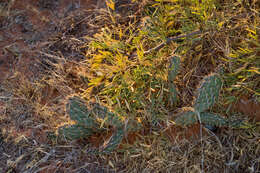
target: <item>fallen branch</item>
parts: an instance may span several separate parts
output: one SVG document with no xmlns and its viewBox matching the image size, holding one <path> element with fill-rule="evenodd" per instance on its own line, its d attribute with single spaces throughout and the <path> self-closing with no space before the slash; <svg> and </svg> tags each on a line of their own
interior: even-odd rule
<svg viewBox="0 0 260 173">
<path fill-rule="evenodd" d="M 176 41 L 182 38 L 190 37 L 191 36 L 195 35 L 199 35 L 203 33 L 202 31 L 198 30 L 187 34 L 174 37 L 172 37 L 166 38 L 168 39 L 164 42 L 155 47 L 148 50 L 144 52 L 144 55 L 146 55 L 152 52 L 153 51 L 157 51 L 164 47 L 166 45 L 167 45 L 173 41 Z"/>
</svg>

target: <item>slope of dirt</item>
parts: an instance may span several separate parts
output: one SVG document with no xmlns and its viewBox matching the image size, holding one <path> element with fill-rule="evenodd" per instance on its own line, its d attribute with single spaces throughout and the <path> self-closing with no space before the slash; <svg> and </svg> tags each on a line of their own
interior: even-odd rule
<svg viewBox="0 0 260 173">
<path fill-rule="evenodd" d="M 72 14 L 78 13 L 78 14 L 90 9 L 96 8 L 97 2 L 94 0 L 41 0 L 37 1 L 31 0 L 19 1 L 12 0 L 10 1 L 5 1 L 0 3 L 1 10 L 0 23 L 0 48 L 1 52 L 0 57 L 0 82 L 13 74 L 11 73 L 18 70 L 31 78 L 35 77 L 39 72 L 39 66 L 36 62 L 36 58 L 41 58 L 37 53 L 44 45 L 49 44 L 48 38 L 61 33 L 61 21 Z"/>
<path fill-rule="evenodd" d="M 6 100 L 11 95 L 3 89 L 2 83 L 16 77 L 18 73 L 29 81 L 33 81 L 45 73 L 48 66 L 43 63 L 51 56 L 43 53 L 45 48 L 53 47 L 53 51 L 57 43 L 62 38 L 68 37 L 72 38 L 74 35 L 69 33 L 73 31 L 74 27 L 79 27 L 81 31 L 82 36 L 89 32 L 86 24 L 78 25 L 82 20 L 87 18 L 91 13 L 89 10 L 102 7 L 101 1 L 91 0 L 26 0 L 22 1 L 18 0 L 8 0 L 10 1 L 1 0 L 0 3 L 0 95 L 1 93 L 0 103 L 0 172 L 23 172 L 26 168 L 25 162 L 31 157 L 28 154 L 33 147 L 23 147 L 37 143 L 48 143 L 45 132 L 44 134 L 41 128 L 34 128 L 33 123 L 27 127 L 22 122 L 19 126 L 19 122 L 30 121 L 31 114 L 28 112 L 29 108 L 23 100 L 17 100 L 13 103 L 19 107 L 19 112 L 16 111 L 16 107 L 12 107 L 10 111 L 14 111 L 17 115 L 7 117 L 6 114 L 10 110 L 6 106 Z M 64 49 L 62 53 L 68 55 L 68 58 L 74 58 L 82 55 L 72 48 L 63 48 L 63 44 L 59 47 Z M 2 135 L 7 133 L 14 137 L 15 141 L 5 141 Z M 21 140 L 35 137 L 35 141 L 19 142 Z M 18 156 L 25 161 L 16 160 Z"/>
</svg>

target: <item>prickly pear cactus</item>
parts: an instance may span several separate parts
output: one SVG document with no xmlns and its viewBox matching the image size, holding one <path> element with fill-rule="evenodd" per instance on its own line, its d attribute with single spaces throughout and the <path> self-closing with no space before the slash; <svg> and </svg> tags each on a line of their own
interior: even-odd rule
<svg viewBox="0 0 260 173">
<path fill-rule="evenodd" d="M 92 135 L 95 133 L 102 133 L 110 127 L 114 127 L 115 131 L 111 138 L 106 141 L 103 146 L 98 153 L 109 153 L 116 149 L 121 142 L 124 136 L 124 132 L 123 128 L 124 124 L 120 118 L 115 114 L 108 111 L 108 109 L 97 104 L 90 110 L 86 106 L 82 100 L 78 97 L 71 97 L 68 102 L 67 107 L 67 111 L 71 119 L 71 120 L 75 120 L 76 124 L 68 126 L 64 126 L 59 129 L 59 134 L 64 136 L 67 139 L 74 140 L 87 137 Z"/>
<path fill-rule="evenodd" d="M 227 127 L 237 128 L 242 126 L 244 122 L 238 121 L 232 121 L 216 114 L 205 112 L 208 109 L 216 102 L 219 96 L 219 93 L 222 86 L 222 82 L 218 74 L 211 74 L 203 79 L 202 83 L 198 89 L 198 95 L 195 101 L 193 108 L 185 109 L 179 115 L 175 120 L 175 123 L 178 125 L 185 126 L 197 123 L 201 123 L 208 126 Z"/>
<path fill-rule="evenodd" d="M 186 107 L 188 108 L 183 108 L 184 111 L 183 111 L 177 115 L 177 117 L 175 120 L 175 122 L 177 125 L 186 126 L 194 124 L 199 123 L 199 120 L 197 115 L 194 109 L 190 107 Z M 200 113 L 200 117 L 201 123 L 202 123 L 206 125 L 217 126 L 228 126 L 228 120 L 218 115 L 211 113 L 206 112 L 202 112 Z"/>
<path fill-rule="evenodd" d="M 170 100 L 171 104 L 173 104 L 177 102 L 177 91 L 175 86 L 174 81 L 178 73 L 180 66 L 180 58 L 178 56 L 174 56 L 171 58 L 168 74 L 169 88 L 170 96 Z"/>
<path fill-rule="evenodd" d="M 67 126 L 63 126 L 63 127 L 59 129 L 59 134 L 65 135 L 64 136 L 65 138 L 70 140 L 74 140 L 90 136 L 95 132 L 90 128 L 86 128 L 83 126 L 77 124 L 75 125 Z"/>
<path fill-rule="evenodd" d="M 177 117 L 174 121 L 177 125 L 184 126 L 193 125 L 191 124 L 196 124 L 198 121 L 197 116 L 193 109 L 194 108 L 182 108 L 185 110 L 183 111 L 177 115 Z"/>
<path fill-rule="evenodd" d="M 218 98 L 220 90 L 222 86 L 222 82 L 218 74 L 213 74 L 204 78 L 199 88 L 198 89 L 198 95 L 195 101 L 194 108 L 197 112 L 202 112 L 206 110 L 216 102 Z"/>
<path fill-rule="evenodd" d="M 213 126 L 221 127 L 225 127 L 229 126 L 229 122 L 228 119 L 225 118 L 219 115 L 211 113 L 205 112 L 201 112 L 203 113 L 200 113 L 201 122 L 206 125 Z"/>
<path fill-rule="evenodd" d="M 241 128 L 249 126 L 242 120 L 235 119 L 229 118 L 225 118 L 217 114 L 205 112 L 201 112 L 203 113 L 200 113 L 202 123 L 207 125 L 219 127 L 224 127 L 237 128 Z"/>
<path fill-rule="evenodd" d="M 98 124 L 96 123 L 94 118 L 92 117 L 91 116 L 91 111 L 89 110 L 88 109 L 83 101 L 78 97 L 75 96 L 70 98 L 67 105 L 66 106 L 66 110 L 69 115 L 71 119 L 72 120 L 76 121 L 77 124 L 88 128 L 98 128 Z"/>
<path fill-rule="evenodd" d="M 122 128 L 118 128 L 114 133 L 103 145 L 100 149 L 99 153 L 110 153 L 119 146 L 124 137 L 124 129 Z"/>
<path fill-rule="evenodd" d="M 110 112 L 107 108 L 100 105 L 96 104 L 93 108 L 91 112 L 94 117 L 100 121 L 102 122 L 100 123 L 107 125 L 119 128 L 120 127 L 121 127 L 123 123 L 119 116 L 115 114 Z"/>
<path fill-rule="evenodd" d="M 207 126 L 212 127 L 226 127 L 235 128 L 239 128 L 244 126 L 244 122 L 242 121 L 236 121 L 228 119 L 216 114 L 207 112 L 202 112 L 201 111 L 200 116 L 201 123 Z M 198 117 L 194 111 L 190 110 L 189 111 L 185 111 L 179 114 L 175 120 L 174 121 L 177 125 L 184 126 L 188 126 L 194 124 L 199 123 L 199 121 Z"/>
<path fill-rule="evenodd" d="M 178 56 L 174 56 L 172 57 L 171 58 L 169 68 L 168 77 L 168 81 L 172 83 L 173 83 L 178 73 L 180 66 L 180 58 Z"/>
</svg>

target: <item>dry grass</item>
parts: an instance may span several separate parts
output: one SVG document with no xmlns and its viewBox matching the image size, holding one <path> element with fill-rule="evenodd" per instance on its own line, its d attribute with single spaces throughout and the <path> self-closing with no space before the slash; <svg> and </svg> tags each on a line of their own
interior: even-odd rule
<svg viewBox="0 0 260 173">
<path fill-rule="evenodd" d="M 260 29 L 259 4 L 255 1 L 209 1 L 209 5 L 203 0 L 204 8 L 199 8 L 200 4 L 183 1 L 174 3 L 165 1 L 161 3 L 150 1 L 144 1 L 136 3 L 126 3 L 129 1 L 120 1 L 116 6 L 116 10 L 102 9 L 90 11 L 86 14 L 73 14 L 60 22 L 60 31 L 64 33 L 63 37 L 58 36 L 50 38 L 50 42 L 43 46 L 38 63 L 45 70 L 40 72 L 37 79 L 29 79 L 24 74 L 17 72 L 1 83 L 0 94 L 0 172 L 133 172 L 260 172 L 260 144 L 259 108 L 253 105 L 250 111 L 235 109 L 240 104 L 239 99 L 245 97 L 255 105 L 259 104 L 260 86 L 260 79 L 259 75 L 260 63 L 259 59 L 260 43 L 259 37 Z M 73 95 L 78 95 L 90 102 L 96 102 L 106 106 L 118 114 L 122 114 L 141 121 L 143 125 L 143 129 L 128 135 L 117 150 L 109 155 L 95 155 L 91 153 L 92 149 L 101 144 L 111 135 L 111 130 L 102 135 L 96 134 L 90 138 L 73 141 L 68 141 L 57 135 L 57 128 L 70 122 L 65 109 L 68 98 Z M 214 111 L 226 117 L 232 117 L 246 121 L 249 125 L 242 129 L 219 128 L 214 132 L 204 129 L 201 144 L 199 133 L 199 125 L 188 127 L 178 127 L 172 126 L 170 121 L 179 109 L 186 106 L 191 106 L 196 87 L 204 76 L 216 71 L 220 64 L 224 67 L 223 79 L 224 83 L 220 100 L 214 107 Z M 176 105 L 171 105 L 168 101 L 167 70 L 169 58 L 173 50 L 181 56 L 182 66 L 175 82 L 178 90 L 178 101 Z M 92 81 L 100 76 L 94 72 L 104 73 L 108 75 L 113 68 L 119 68 L 114 73 L 120 77 L 124 75 L 124 71 L 131 72 L 133 78 L 128 76 L 125 80 L 134 81 L 125 88 L 121 86 L 119 81 L 104 78 L 91 86 L 87 85 Z M 162 48 L 142 56 L 144 52 L 157 46 L 168 38 L 178 35 L 189 33 L 201 28 L 202 34 L 167 44 Z M 112 60 L 108 62 L 104 59 L 97 68 L 97 59 L 103 52 L 108 52 L 114 57 L 128 57 L 126 64 L 119 65 Z M 128 88 L 136 92 L 123 93 L 123 89 Z M 123 88 L 120 92 L 115 92 L 119 87 Z M 139 71 L 135 70 L 140 66 L 144 68 Z M 86 24 L 88 31 L 82 29 Z M 142 99 L 135 102 L 139 95 Z M 187 9 L 185 13 L 181 10 Z M 201 165 L 203 159 L 204 166 Z"/>
</svg>

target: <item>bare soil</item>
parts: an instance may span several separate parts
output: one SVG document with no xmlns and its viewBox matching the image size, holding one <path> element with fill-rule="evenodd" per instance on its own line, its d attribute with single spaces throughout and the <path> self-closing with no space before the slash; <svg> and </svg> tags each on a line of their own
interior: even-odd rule
<svg viewBox="0 0 260 173">
<path fill-rule="evenodd" d="M 31 0 L 18 1 L 13 0 L 9 1 L 1 1 L 0 4 L 1 11 L 0 22 L 0 48 L 1 52 L 0 57 L 0 82 L 14 74 L 13 72 L 18 70 L 30 78 L 36 77 L 39 73 L 39 64 L 35 62 L 41 62 L 39 52 L 43 47 L 51 42 L 54 42 L 58 40 L 49 40 L 54 37 L 60 37 L 70 34 L 68 30 L 74 27 L 69 28 L 65 25 L 62 25 L 65 20 L 69 19 L 71 15 L 86 13 L 87 10 L 97 8 L 97 2 L 94 0 L 41 0 L 37 1 Z M 75 24 L 76 20 L 71 18 L 70 25 Z M 85 28 L 80 28 L 87 30 L 86 25 Z M 84 32 L 80 33 L 84 35 Z"/>
</svg>

